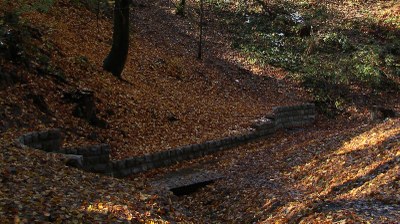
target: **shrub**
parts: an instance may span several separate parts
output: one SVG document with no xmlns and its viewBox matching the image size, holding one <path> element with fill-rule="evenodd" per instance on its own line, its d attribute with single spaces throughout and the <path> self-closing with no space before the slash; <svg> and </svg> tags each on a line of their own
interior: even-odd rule
<svg viewBox="0 0 400 224">
<path fill-rule="evenodd" d="M 322 41 L 320 41 L 321 45 L 319 49 L 323 52 L 332 53 L 339 51 L 342 52 L 348 52 L 354 49 L 353 45 L 352 45 L 347 37 L 342 34 L 335 32 L 331 33 L 328 33 L 323 36 L 322 37 Z"/>
</svg>

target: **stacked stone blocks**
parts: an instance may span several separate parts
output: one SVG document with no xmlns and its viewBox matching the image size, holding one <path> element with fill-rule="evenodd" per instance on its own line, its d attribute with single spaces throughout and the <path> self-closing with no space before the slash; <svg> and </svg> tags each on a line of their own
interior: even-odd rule
<svg viewBox="0 0 400 224">
<path fill-rule="evenodd" d="M 83 157 L 83 169 L 90 172 L 101 173 L 107 173 L 111 172 L 110 168 L 110 146 L 107 144 L 98 144 L 100 145 L 84 146 L 86 147 L 67 148 L 62 150 L 61 153 L 67 154 L 71 154 L 80 155 Z"/>
<path fill-rule="evenodd" d="M 277 128 L 292 128 L 305 126 L 310 124 L 314 122 L 316 113 L 315 110 L 315 105 L 313 104 L 305 104 L 303 105 L 292 106 L 284 107 L 277 107 L 273 108 L 274 116 L 275 121 L 274 122 Z"/>
<path fill-rule="evenodd" d="M 25 134 L 18 138 L 18 142 L 23 148 L 30 147 L 50 152 L 64 154 L 68 160 L 66 164 L 80 168 L 87 171 L 101 173 L 107 173 L 111 172 L 110 167 L 110 149 L 109 145 L 105 144 L 95 145 L 82 147 L 68 148 L 62 148 L 63 136 L 59 129 L 52 130 L 37 132 L 33 132 Z"/>
<path fill-rule="evenodd" d="M 110 149 L 109 145 L 105 144 L 90 146 L 70 148 L 61 148 L 63 137 L 59 130 L 53 130 L 42 132 L 34 132 L 23 135 L 18 139 L 21 145 L 44 150 L 50 152 L 62 153 L 68 155 L 74 155 L 70 157 L 75 160 L 72 164 L 77 167 L 90 172 L 101 173 L 117 177 L 123 177 L 156 168 L 172 165 L 178 162 L 189 160 L 197 158 L 220 151 L 225 150 L 274 133 L 280 129 L 286 129 L 302 127 L 313 123 L 315 119 L 315 104 L 304 104 L 304 105 L 277 107 L 273 108 L 273 114 L 264 118 L 252 125 L 253 130 L 247 133 L 241 135 L 228 137 L 216 140 L 207 141 L 200 144 L 194 144 L 144 155 L 116 161 L 110 161 Z"/>
<path fill-rule="evenodd" d="M 52 152 L 57 151 L 59 150 L 61 146 L 63 141 L 63 137 L 60 131 L 56 129 L 57 130 L 53 130 L 38 132 L 34 132 L 28 133 L 20 137 L 18 140 L 19 143 L 24 146 L 29 146 L 29 147 L 41 149 L 48 152 Z"/>
</svg>

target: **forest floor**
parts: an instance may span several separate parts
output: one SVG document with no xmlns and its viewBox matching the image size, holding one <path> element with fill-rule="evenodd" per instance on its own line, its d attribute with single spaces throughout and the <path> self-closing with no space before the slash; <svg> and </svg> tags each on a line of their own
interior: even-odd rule
<svg viewBox="0 0 400 224">
<path fill-rule="evenodd" d="M 65 146 L 99 143 L 111 144 L 113 160 L 227 136 L 245 131 L 253 121 L 271 112 L 272 107 L 313 101 L 312 96 L 299 83 L 289 79 L 287 71 L 272 66 L 248 64 L 241 53 L 231 49 L 228 34 L 215 28 L 217 24 L 209 18 L 206 36 L 203 60 L 196 60 L 197 41 L 193 21 L 176 16 L 168 1 L 140 1 L 134 5 L 132 16 L 133 29 L 129 57 L 123 76 L 124 82 L 101 70 L 102 61 L 111 47 L 112 21 L 102 13 L 97 21 L 95 14 L 66 0 L 59 0 L 46 12 L 31 11 L 23 13 L 18 24 L 11 23 L 5 13 L 19 8 L 18 3 L 10 3 L 1 9 L 0 43 L 12 43 L 6 37 L 11 34 L 18 47 L 17 55 L 7 55 L 7 50 L 1 52 L 0 65 L 0 144 L 0 215 L 5 223 L 12 222 L 30 223 L 35 222 L 127 222 L 242 223 L 328 222 L 349 223 L 359 222 L 394 223 L 400 220 L 399 195 L 400 120 L 395 118 L 371 123 L 369 106 L 375 103 L 399 110 L 399 92 L 377 94 L 365 105 L 351 109 L 331 120 L 320 113 L 314 126 L 280 132 L 271 137 L 228 151 L 120 180 L 83 172 L 64 166 L 59 156 L 35 150 L 22 150 L 12 143 L 18 136 L 30 131 L 59 128 L 65 133 Z M 164 193 L 160 194 L 150 186 L 150 182 L 170 172 L 194 166 L 220 173 L 223 178 L 193 194 L 179 197 Z M 98 116 L 108 122 L 108 128 L 94 127 L 83 120 L 73 116 L 73 104 L 66 102 L 62 97 L 75 90 L 88 90 L 94 91 Z"/>
</svg>

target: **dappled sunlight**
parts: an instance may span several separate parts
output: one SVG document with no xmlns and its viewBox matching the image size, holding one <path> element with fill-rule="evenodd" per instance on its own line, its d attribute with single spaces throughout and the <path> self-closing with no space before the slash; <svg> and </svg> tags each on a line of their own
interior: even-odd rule
<svg viewBox="0 0 400 224">
<path fill-rule="evenodd" d="M 138 213 L 127 208 L 129 207 L 125 205 L 116 205 L 111 202 L 95 202 L 85 206 L 81 207 L 81 211 L 87 212 L 90 213 L 98 213 L 106 215 L 107 214 L 113 214 L 114 217 L 120 219 L 124 219 L 129 221 L 133 219 L 134 217 L 138 218 L 141 217 L 135 213 Z"/>
<path fill-rule="evenodd" d="M 396 223 L 400 218 L 400 93 L 399 40 L 399 3 L 395 0 L 380 4 L 375 2 L 314 0 L 296 1 L 205 1 L 205 10 L 199 8 L 199 1 L 187 1 L 185 17 L 177 15 L 176 4 L 182 0 L 140 0 L 132 2 L 130 14 L 131 30 L 127 60 L 121 80 L 103 70 L 103 62 L 111 47 L 117 43 L 117 23 L 113 24 L 113 5 L 103 1 L 23 0 L 0 3 L 0 223 L 304 223 Z M 297 122 L 297 110 L 281 111 L 272 108 L 313 103 L 313 114 L 306 117 L 314 123 Z M 39 150 L 54 144 L 49 131 L 57 127 L 65 140 L 55 154 Z M 267 118 L 273 121 L 273 131 L 268 137 L 246 142 L 269 125 Z M 122 174 L 135 173 L 123 179 L 115 178 L 115 170 Z M 73 159 L 81 161 L 79 169 L 70 166 Z M 196 60 L 196 52 L 202 48 L 203 60 Z M 185 152 L 206 150 L 186 158 Z M 311 109 L 302 108 L 300 117 L 306 116 Z M 74 156 L 60 155 L 72 151 Z M 204 25 L 204 36 L 198 35 Z M 236 145 L 236 140 L 247 144 Z M 121 9 L 116 5 L 114 13 Z M 296 122 L 298 126 L 287 128 Z"/>
<path fill-rule="evenodd" d="M 396 184 L 396 177 L 398 178 L 400 174 L 400 166 L 397 165 L 392 168 L 388 170 L 378 174 L 360 186 L 352 189 L 346 193 L 341 195 L 337 195 L 336 199 L 346 199 L 350 198 L 369 197 L 367 196 L 382 198 L 382 197 L 391 196 L 397 198 L 394 200 L 400 200 L 400 195 L 394 187 Z"/>
<path fill-rule="evenodd" d="M 396 204 L 400 200 L 399 187 L 400 166 L 398 164 L 400 160 L 400 119 L 392 119 L 367 129 L 369 127 L 361 127 L 347 131 L 347 134 L 329 136 L 326 140 L 318 140 L 316 144 L 297 146 L 291 149 L 303 151 L 303 155 L 310 153 L 314 155 L 309 161 L 296 166 L 284 173 L 285 177 L 288 181 L 284 190 L 286 197 L 280 199 L 272 196 L 266 197 L 264 206 L 260 209 L 267 213 L 282 214 L 281 218 L 273 214 L 273 219 L 266 219 L 265 224 L 273 221 L 284 222 L 296 220 L 313 220 L 321 218 L 320 220 L 332 220 L 332 214 L 347 215 L 343 213 L 353 206 L 359 207 L 361 211 L 353 211 L 356 220 L 360 217 L 364 217 L 367 212 L 369 203 L 377 202 L 379 207 L 385 208 L 386 204 Z M 382 215 L 377 211 L 376 216 Z"/>
<path fill-rule="evenodd" d="M 79 127 L 79 131 L 86 133 L 97 132 L 96 136 L 106 139 L 113 149 L 111 155 L 115 159 L 148 153 L 188 144 L 197 143 L 211 139 L 225 137 L 234 126 L 248 121 L 247 117 L 255 118 L 268 112 L 272 106 L 279 105 L 282 100 L 292 103 L 298 102 L 298 99 L 285 99 L 281 96 L 269 98 L 264 95 L 275 95 L 275 87 L 268 79 L 251 79 L 247 76 L 240 76 L 237 68 L 231 62 L 215 58 L 222 67 L 214 66 L 210 63 L 192 60 L 193 51 L 197 48 L 189 48 L 188 44 L 198 40 L 194 36 L 198 29 L 188 29 L 192 26 L 181 18 L 171 15 L 170 7 L 163 7 L 155 12 L 148 7 L 151 3 L 145 3 L 135 16 L 136 21 L 133 24 L 136 35 L 132 38 L 129 56 L 123 76 L 127 82 L 121 82 L 101 70 L 103 60 L 109 50 L 112 33 L 112 23 L 101 16 L 95 23 L 82 21 L 93 21 L 95 15 L 73 7 L 57 8 L 49 15 L 36 12 L 26 15 L 27 19 L 36 25 L 51 28 L 53 32 L 43 32 L 46 40 L 51 40 L 51 46 L 56 46 L 60 54 L 56 53 L 52 59 L 63 72 L 65 79 L 79 82 L 79 87 L 93 91 L 99 100 L 96 104 L 99 115 L 110 124 L 107 130 L 97 130 L 86 124 L 82 124 L 68 113 L 71 108 L 57 98 L 60 94 L 52 94 L 46 99 L 50 108 L 59 108 L 54 114 L 60 127 Z M 87 138 L 76 137 L 74 133 L 68 133 L 66 144 L 90 144 Z M 43 92 L 54 91 L 55 85 L 49 84 L 45 86 L 38 85 L 34 88 Z M 157 30 L 163 30 L 161 35 L 156 35 Z M 157 29 L 152 29 L 156 21 Z M 146 32 L 150 29 L 153 36 Z"/>
<path fill-rule="evenodd" d="M 133 203 L 131 201 L 126 204 L 117 204 L 113 202 L 111 197 L 107 197 L 110 199 L 104 200 L 100 200 L 89 203 L 83 203 L 79 210 L 85 213 L 95 213 L 100 215 L 104 215 L 104 219 L 96 221 L 109 221 L 113 222 L 118 221 L 137 221 L 142 223 L 151 224 L 165 224 L 170 222 L 163 219 L 157 214 L 154 213 L 160 212 L 159 206 L 158 208 L 156 202 L 155 204 L 156 195 L 150 195 L 141 193 L 137 199 L 138 204 L 142 203 L 146 210 L 141 210 L 137 207 L 133 207 L 128 205 Z M 136 197 L 134 197 L 130 200 L 133 200 Z"/>
<path fill-rule="evenodd" d="M 335 155 L 340 155 L 352 152 L 359 150 L 366 149 L 369 147 L 373 147 L 381 143 L 387 139 L 391 137 L 395 137 L 400 138 L 400 122 L 394 120 L 392 121 L 387 121 L 392 125 L 386 126 L 380 125 L 354 138 L 349 141 L 344 143 L 340 149 L 336 151 Z"/>
<path fill-rule="evenodd" d="M 357 179 L 367 174 L 379 166 L 390 160 L 393 156 L 397 156 L 398 149 L 391 141 L 396 144 L 395 139 L 399 137 L 400 129 L 399 120 L 392 120 L 385 123 L 354 137 L 347 141 L 336 151 L 320 158 L 316 158 L 307 163 L 295 168 L 296 171 L 301 171 L 306 174 L 297 184 L 298 188 L 303 190 L 312 189 L 323 190 L 324 194 L 330 193 L 330 188 L 341 184 L 352 179 Z M 384 149 L 395 149 L 395 151 L 381 151 Z M 337 170 L 344 170 L 338 174 Z M 399 145 L 397 140 L 397 146 Z M 387 143 L 383 146 L 381 145 Z"/>
<path fill-rule="evenodd" d="M 258 76 L 266 76 L 274 78 L 278 80 L 282 80 L 286 78 L 288 73 L 284 69 L 270 65 L 266 64 L 260 65 L 259 63 L 255 63 L 249 62 L 249 58 L 242 53 L 236 52 L 229 51 L 222 53 L 221 58 L 222 59 L 238 65 L 250 71 L 253 75 Z"/>
</svg>

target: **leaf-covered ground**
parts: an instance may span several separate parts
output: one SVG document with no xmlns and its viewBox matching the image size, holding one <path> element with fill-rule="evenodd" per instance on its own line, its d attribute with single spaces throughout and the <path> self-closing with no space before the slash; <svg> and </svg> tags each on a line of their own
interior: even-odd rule
<svg viewBox="0 0 400 224">
<path fill-rule="evenodd" d="M 109 143 L 113 147 L 112 157 L 120 158 L 192 143 L 200 142 L 209 139 L 225 136 L 233 132 L 243 131 L 251 121 L 269 112 L 273 106 L 299 103 L 307 100 L 304 94 L 284 82 L 271 77 L 262 77 L 254 75 L 245 69 L 241 69 L 221 59 L 206 63 L 196 60 L 192 49 L 185 45 L 178 47 L 169 42 L 158 43 L 173 38 L 184 38 L 171 27 L 164 29 L 168 24 L 160 24 L 158 33 L 164 30 L 164 36 L 152 37 L 145 32 L 152 32 L 162 14 L 151 15 L 147 13 L 139 18 L 134 18 L 139 14 L 133 13 L 132 24 L 151 19 L 153 27 L 141 26 L 133 29 L 129 57 L 123 76 L 124 83 L 101 70 L 102 62 L 108 52 L 111 43 L 112 25 L 111 20 L 101 17 L 97 22 L 96 15 L 83 8 L 72 7 L 67 1 L 60 1 L 47 13 L 31 12 L 23 15 L 22 20 L 29 24 L 34 24 L 35 30 L 39 35 L 31 41 L 36 44 L 32 51 L 46 52 L 50 74 L 60 70 L 67 83 L 57 84 L 54 79 L 40 71 L 39 74 L 24 73 L 25 85 L 16 85 L 1 91 L 3 110 L 9 120 L 22 123 L 28 129 L 42 129 L 46 127 L 61 127 L 66 133 L 66 144 L 80 144 L 90 138 L 97 142 Z M 94 91 L 99 116 L 107 121 L 110 126 L 106 129 L 93 128 L 82 120 L 72 117 L 73 105 L 62 100 L 63 93 L 75 89 L 88 89 Z M 37 112 L 37 108 L 33 106 L 32 100 L 26 97 L 28 94 L 42 95 L 52 114 L 51 120 L 28 119 L 33 114 Z M 31 58 L 39 64 L 43 57 Z M 8 72 L 15 70 L 16 66 L 10 65 Z M 16 114 L 11 112 L 14 108 L 18 110 Z M 147 5 L 147 11 L 153 6 Z M 190 36 L 186 39 L 192 40 Z"/>
<path fill-rule="evenodd" d="M 388 120 L 381 124 L 361 125 L 357 124 L 347 125 L 340 123 L 327 127 L 319 123 L 313 127 L 283 132 L 255 143 L 195 161 L 184 163 L 166 170 L 149 172 L 145 177 L 156 179 L 162 177 L 164 172 L 170 172 L 184 168 L 196 167 L 221 174 L 223 178 L 193 194 L 184 196 L 171 196 L 182 211 L 195 223 L 344 223 L 397 223 L 400 218 L 400 168 L 399 164 L 400 146 L 400 119 Z"/>
<path fill-rule="evenodd" d="M 38 150 L 17 148 L 8 142 L 13 140 L 1 138 L 0 165 L 0 211 L 1 223 L 48 223 L 52 222 L 59 223 L 111 223 L 131 221 L 133 223 L 161 223 L 178 221 L 182 218 L 169 212 L 167 205 L 155 195 L 151 195 L 144 193 L 142 181 L 126 181 L 84 172 L 65 166 L 59 155 L 46 153 Z"/>
<path fill-rule="evenodd" d="M 211 20 L 207 34 L 203 61 L 196 60 L 196 29 L 193 21 L 176 16 L 167 1 L 143 1 L 133 6 L 132 17 L 133 28 L 129 58 L 123 77 L 125 81 L 118 80 L 101 69 L 102 61 L 111 46 L 112 20 L 101 13 L 97 21 L 96 14 L 67 0 L 58 0 L 47 12 L 29 11 L 23 13 L 18 24 L 11 24 L 6 14 L 21 7 L 15 1 L 0 5 L 0 108 L 0 222 L 65 222 L 69 223 L 132 222 L 236 223 L 265 222 L 329 222 L 333 220 L 348 223 L 363 221 L 380 222 L 396 222 L 399 218 L 399 119 L 388 120 L 383 123 L 368 123 L 366 117 L 370 112 L 365 108 L 349 108 L 346 113 L 335 120 L 323 118 L 321 114 L 316 125 L 308 128 L 279 133 L 263 140 L 229 151 L 121 180 L 83 172 L 67 167 L 59 156 L 31 149 L 21 149 L 12 143 L 20 135 L 29 131 L 59 128 L 65 133 L 65 146 L 100 143 L 111 144 L 113 160 L 225 136 L 246 130 L 252 121 L 270 112 L 273 106 L 293 104 L 309 101 L 311 97 L 295 83 L 290 82 L 282 69 L 265 66 L 248 65 L 240 54 L 230 49 L 224 32 L 215 29 Z M 157 189 L 150 189 L 149 181 L 166 172 L 195 165 L 222 173 L 224 178 L 195 194 L 179 198 L 169 195 L 157 195 Z M 76 89 L 94 91 L 96 105 L 99 117 L 107 121 L 110 127 L 104 129 L 91 126 L 85 120 L 72 116 L 74 105 L 65 101 L 62 95 Z M 375 95 L 380 102 L 390 102 L 395 109 L 399 108 L 398 93 Z M 16 43 L 17 55 L 6 55 L 3 50 L 13 39 Z M 11 32 L 14 37 L 6 39 Z"/>
</svg>

